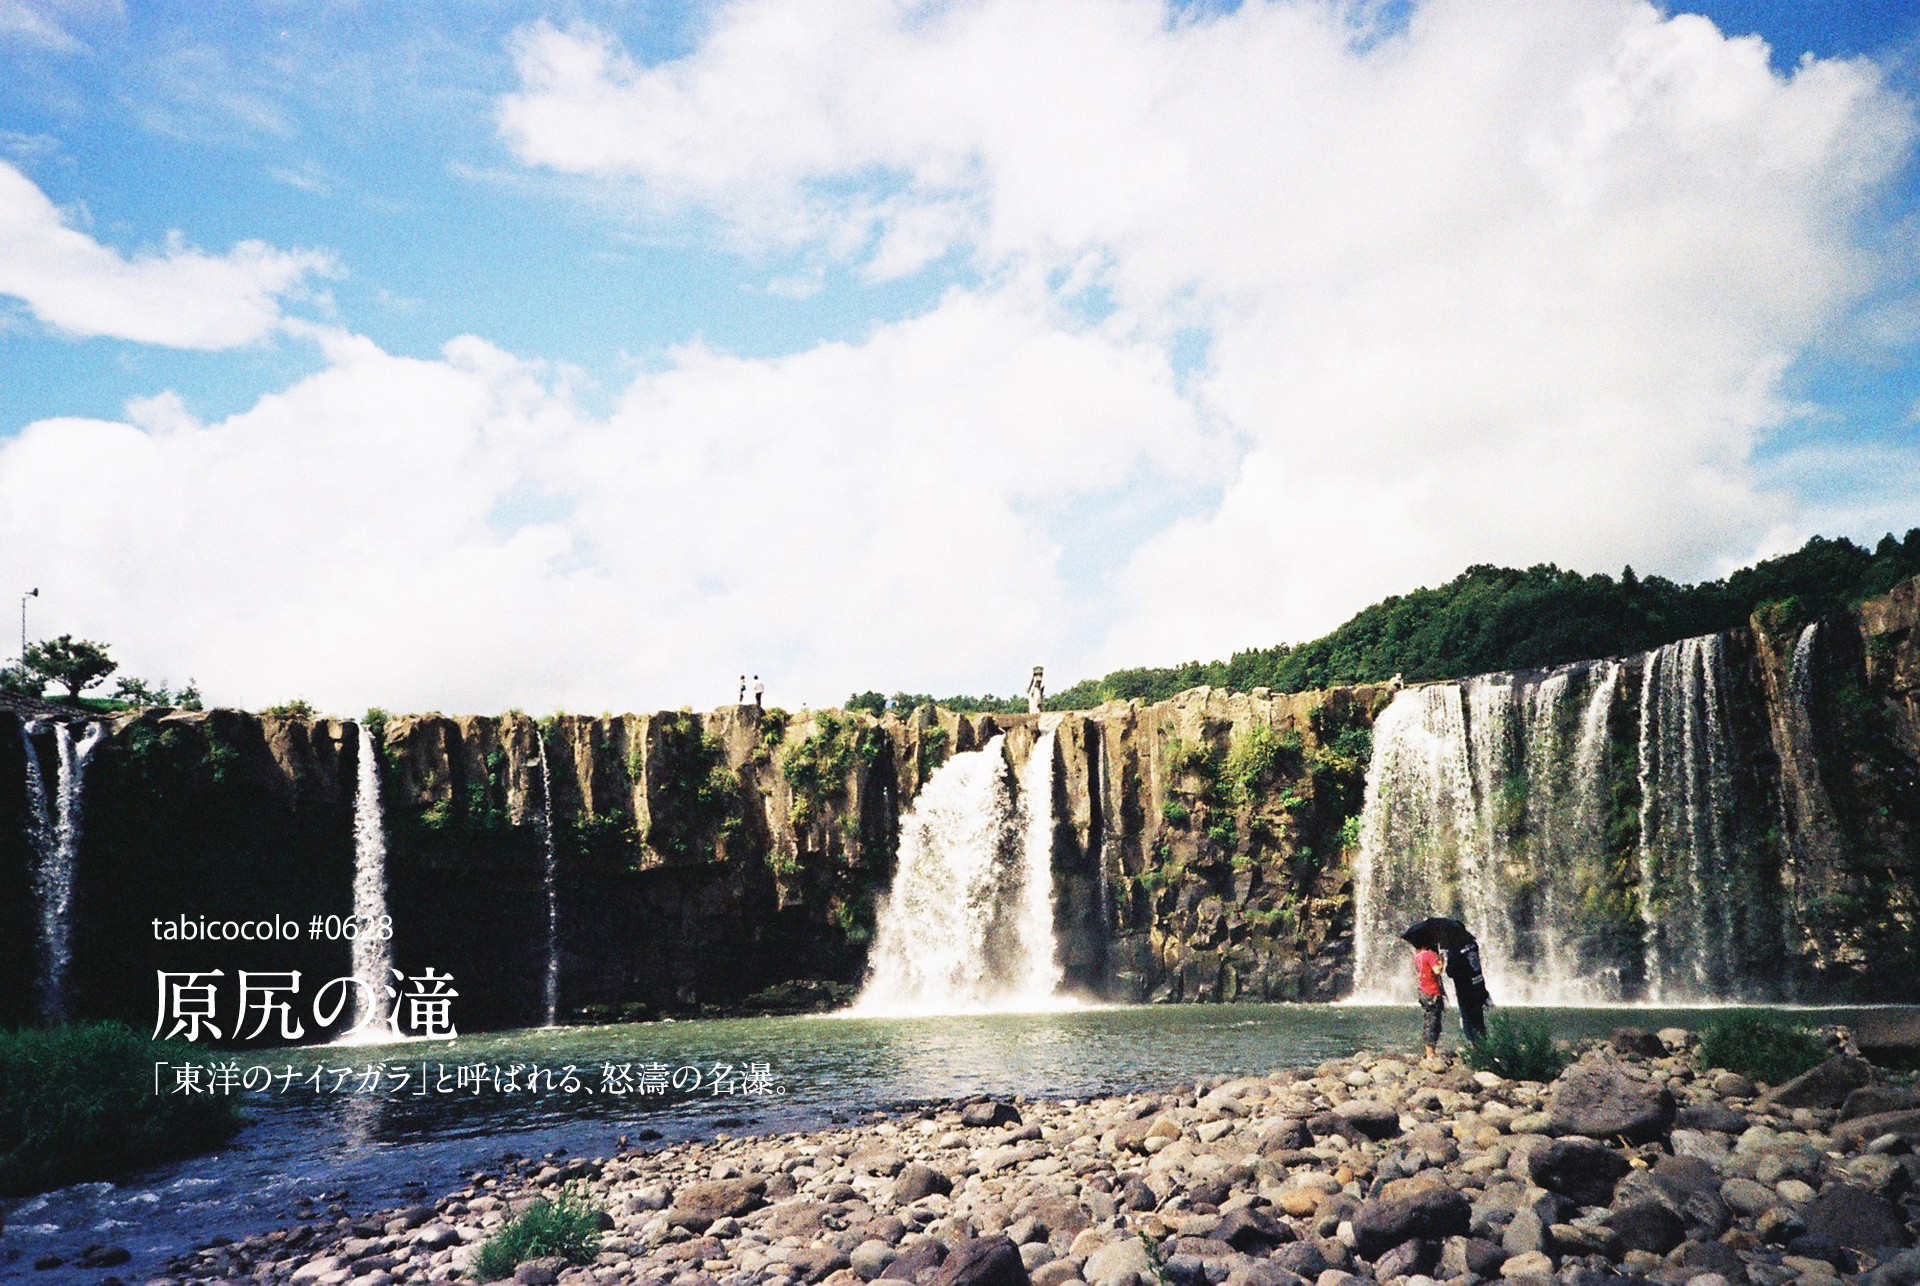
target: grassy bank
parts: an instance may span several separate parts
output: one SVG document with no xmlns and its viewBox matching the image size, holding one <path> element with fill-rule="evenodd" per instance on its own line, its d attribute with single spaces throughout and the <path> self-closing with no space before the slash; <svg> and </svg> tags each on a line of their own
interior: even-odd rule
<svg viewBox="0 0 1920 1286">
<path fill-rule="evenodd" d="M 0 1032 L 0 1195 L 14 1196 L 123 1173 L 215 1147 L 230 1137 L 241 1123 L 233 1098 L 155 1093 L 154 1064 L 205 1061 L 207 1052 L 190 1046 L 155 1042 L 121 1023 L 98 1022 Z"/>
</svg>

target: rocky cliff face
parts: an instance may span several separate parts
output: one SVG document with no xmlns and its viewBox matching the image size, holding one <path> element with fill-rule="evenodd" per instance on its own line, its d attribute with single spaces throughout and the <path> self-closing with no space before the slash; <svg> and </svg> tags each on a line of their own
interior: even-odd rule
<svg viewBox="0 0 1920 1286">
<path fill-rule="evenodd" d="M 1908 581 L 1849 616 L 1830 618 L 1796 631 L 1780 630 L 1761 612 L 1752 623 L 1771 741 L 1785 870 L 1789 952 L 1801 962 L 1817 990 L 1883 999 L 1895 978 L 1905 978 L 1905 995 L 1915 994 L 1914 973 L 1920 963 L 1920 733 L 1920 581 Z"/>
<path fill-rule="evenodd" d="M 423 715 L 376 720 L 396 964 L 410 973 L 431 964 L 459 979 L 461 1025 L 477 1029 L 539 1022 L 548 949 L 545 835 L 553 838 L 561 1018 L 568 1021 L 831 1003 L 860 982 L 877 902 L 892 878 L 902 812 L 938 765 L 999 735 L 1016 771 L 1033 754 L 1041 719 L 921 710 L 905 716 L 741 709 L 556 719 Z M 1166 702 L 1054 716 L 1054 889 L 1060 960 L 1073 990 L 1120 1001 L 1331 1000 L 1348 989 L 1354 955 L 1354 870 L 1374 721 L 1395 693 L 1367 687 L 1292 695 L 1195 689 Z M 153 942 L 153 916 L 309 919 L 352 910 L 354 793 L 361 739 L 351 722 L 242 714 L 148 711 L 116 718 L 89 771 L 73 908 L 72 1012 L 152 1023 L 155 969 L 299 969 L 318 980 L 351 972 L 347 944 L 309 941 L 188 947 Z M 1920 584 L 1909 583 L 1849 616 L 1820 623 L 1810 645 L 1757 619 L 1729 651 L 1752 658 L 1762 745 L 1750 760 L 1752 825 L 1779 829 L 1790 943 L 1812 981 L 1831 993 L 1892 964 L 1913 973 L 1920 880 Z M 28 1019 L 39 956 L 25 747 L 50 774 L 59 756 L 0 712 L 0 1021 Z M 1622 680 L 1615 722 L 1631 717 L 1633 683 Z"/>
</svg>

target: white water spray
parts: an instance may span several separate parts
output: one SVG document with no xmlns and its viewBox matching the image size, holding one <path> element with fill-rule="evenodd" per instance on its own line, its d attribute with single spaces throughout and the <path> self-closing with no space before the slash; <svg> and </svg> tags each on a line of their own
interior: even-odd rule
<svg viewBox="0 0 1920 1286">
<path fill-rule="evenodd" d="M 1016 796 L 1001 737 L 994 737 L 983 750 L 957 753 L 936 770 L 901 819 L 898 861 L 894 884 L 878 915 L 867 983 L 850 1013 L 877 1016 L 1029 1011 L 1065 1007 L 1057 989 L 1051 883 L 1053 733 L 1044 731 L 1036 743 Z"/>
<path fill-rule="evenodd" d="M 1708 635 L 1668 644 L 1648 656 L 1644 670 L 1641 709 L 1640 899 L 1645 926 L 1647 997 L 1656 1002 L 1696 1002 L 1750 994 L 1749 961 L 1779 957 L 1778 917 L 1766 913 L 1749 840 L 1738 825 L 1736 776 L 1741 756 L 1732 722 L 1724 635 Z"/>
<path fill-rule="evenodd" d="M 59 721 L 52 723 L 58 754 L 59 769 L 55 790 L 49 794 L 31 734 L 48 730 L 46 724 L 37 722 L 22 728 L 29 806 L 26 828 L 34 856 L 33 883 L 38 911 L 40 968 L 37 983 L 39 1009 L 44 1022 L 60 1022 L 67 1016 L 67 980 L 71 964 L 70 934 L 75 872 L 84 823 L 84 782 L 88 760 L 107 732 L 104 724 L 90 724 L 77 744 L 70 723 Z"/>
<path fill-rule="evenodd" d="M 541 789 L 541 803 L 535 819 L 543 851 L 543 884 L 546 913 L 546 955 L 543 992 L 545 1026 L 552 1027 L 557 1025 L 559 986 L 558 923 L 557 879 L 558 862 L 552 815 L 552 782 L 544 733 L 537 736 Z"/>
<path fill-rule="evenodd" d="M 1617 664 L 1567 666 L 1544 674 L 1479 676 L 1459 682 L 1430 684 L 1400 692 L 1375 723 L 1356 871 L 1355 999 L 1403 1002 L 1410 993 L 1410 965 L 1399 933 L 1409 922 L 1434 914 L 1460 917 L 1481 940 L 1484 971 L 1496 1000 L 1512 1003 L 1580 1003 L 1603 999 L 1618 987 L 1618 967 L 1586 958 L 1575 932 L 1586 892 L 1600 870 L 1608 717 L 1620 677 Z"/>
<path fill-rule="evenodd" d="M 382 926 L 392 926 L 387 903 L 385 833 L 379 786 L 378 746 L 373 734 L 363 723 L 359 728 L 357 777 L 354 804 L 355 868 L 353 887 L 353 910 L 358 934 L 351 945 L 354 976 L 362 985 L 355 988 L 354 1030 L 361 1036 L 390 1034 L 382 1001 L 393 974 L 391 939 L 382 935 Z"/>
<path fill-rule="evenodd" d="M 1055 732 L 1041 731 L 1020 776 L 1019 806 L 1024 819 L 1020 880 L 1021 887 L 1020 944 L 1026 963 L 1026 975 L 1019 985 L 1020 996 L 1045 1000 L 1054 996 L 1062 976 L 1055 950 L 1052 878 L 1053 814 Z"/>
</svg>

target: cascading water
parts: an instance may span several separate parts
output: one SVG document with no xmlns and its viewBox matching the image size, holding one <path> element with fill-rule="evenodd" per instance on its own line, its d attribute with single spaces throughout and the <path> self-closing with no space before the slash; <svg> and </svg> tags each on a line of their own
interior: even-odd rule
<svg viewBox="0 0 1920 1286">
<path fill-rule="evenodd" d="M 1456 854 L 1472 824 L 1471 782 L 1466 750 L 1463 692 L 1458 684 L 1435 684 L 1401 691 L 1374 722 L 1373 751 L 1366 782 L 1356 883 L 1355 996 L 1364 999 L 1400 999 L 1397 935 L 1405 923 L 1435 911 L 1455 908 L 1459 881 Z"/>
<path fill-rule="evenodd" d="M 358 730 L 358 758 L 354 811 L 355 862 L 353 905 L 357 934 L 351 947 L 354 976 L 362 985 L 357 987 L 353 1028 L 361 1036 L 391 1034 L 382 1003 L 393 974 L 391 939 L 381 934 L 382 926 L 391 926 L 387 902 L 385 829 L 379 786 L 378 741 L 363 723 Z"/>
<path fill-rule="evenodd" d="M 1639 845 L 1640 901 L 1645 928 L 1647 998 L 1657 1002 L 1706 1001 L 1749 993 L 1747 962 L 1778 954 L 1777 919 L 1764 911 L 1752 854 L 1737 817 L 1737 752 L 1731 723 L 1724 635 L 1708 635 L 1669 644 L 1646 656 L 1642 676 L 1639 780 L 1642 792 Z"/>
<path fill-rule="evenodd" d="M 1027 968 L 1019 987 L 1021 997 L 1052 998 L 1062 977 L 1055 950 L 1052 872 L 1054 765 L 1055 732 L 1047 730 L 1040 733 L 1020 776 L 1019 805 L 1024 821 L 1021 851 L 1021 909 L 1018 933 Z"/>
<path fill-rule="evenodd" d="M 1481 940 L 1485 972 L 1496 1001 L 1559 1004 L 1616 1001 L 1641 995 L 1654 1002 L 1679 1003 L 1765 996 L 1779 971 L 1755 967 L 1779 959 L 1784 943 L 1779 877 L 1772 851 L 1750 822 L 1743 736 L 1726 635 L 1669 643 L 1638 660 L 1637 764 L 1632 781 L 1614 753 L 1613 725 L 1628 665 L 1614 660 L 1435 684 L 1400 692 L 1377 720 L 1363 812 L 1356 884 L 1355 998 L 1404 1001 L 1408 994 L 1406 949 L 1397 936 L 1405 924 L 1433 913 L 1460 917 Z M 1792 682 L 1805 700 L 1811 633 L 1801 636 Z"/>
<path fill-rule="evenodd" d="M 557 875 L 558 871 L 557 850 L 552 821 L 552 782 L 544 734 L 538 737 L 538 758 L 541 786 L 541 802 L 536 817 L 536 828 L 541 841 L 543 854 L 543 885 L 546 914 L 546 953 L 543 992 L 545 1025 L 551 1027 L 557 1025 L 559 982 Z"/>
<path fill-rule="evenodd" d="M 1567 666 L 1540 676 L 1493 675 L 1408 689 L 1398 694 L 1374 725 L 1374 752 L 1367 779 L 1356 880 L 1355 998 L 1384 1001 L 1406 999 L 1409 969 L 1399 931 L 1430 913 L 1457 916 L 1480 937 L 1485 974 L 1497 1001 L 1570 1004 L 1599 998 L 1618 981 L 1618 969 L 1593 961 L 1570 931 L 1595 874 L 1605 795 L 1603 776 L 1607 720 L 1620 675 L 1617 664 Z M 1576 726 L 1573 713 L 1580 694 L 1585 700 Z"/>
<path fill-rule="evenodd" d="M 1856 949 L 1835 931 L 1831 916 L 1822 908 L 1845 903 L 1863 892 L 1859 878 L 1850 871 L 1831 796 L 1824 780 L 1814 717 L 1817 653 L 1820 625 L 1816 622 L 1804 626 L 1795 643 L 1785 678 L 1785 699 L 1778 724 L 1784 743 L 1777 746 L 1781 761 L 1781 821 L 1788 842 L 1783 880 L 1789 894 L 1782 899 L 1782 934 L 1803 950 L 1814 944 L 1832 959 L 1852 959 Z"/>
<path fill-rule="evenodd" d="M 43 722 L 22 726 L 30 814 L 26 826 L 34 856 L 33 885 L 38 908 L 40 961 L 37 989 L 40 1014 L 47 1023 L 62 1021 L 67 1015 L 67 978 L 71 962 L 70 932 L 75 869 L 83 830 L 85 773 L 91 755 L 106 733 L 106 725 L 90 724 L 77 744 L 70 723 L 61 721 L 51 724 L 58 752 L 59 769 L 56 787 L 50 796 L 32 736 L 48 729 Z"/>
<path fill-rule="evenodd" d="M 56 898 L 49 896 L 46 877 L 55 865 L 57 852 L 50 802 L 33 737 L 44 725 L 22 723 L 21 732 L 26 770 L 27 815 L 24 826 L 33 858 L 33 882 L 39 921 L 39 969 L 36 988 L 42 1021 L 55 1022 L 60 1018 L 56 980 L 64 970 L 55 945 L 65 941 L 64 916 Z"/>
<path fill-rule="evenodd" d="M 901 819 L 897 869 L 891 891 L 879 911 L 867 982 L 851 1014 L 889 1016 L 1022 1011 L 1059 1007 L 1052 912 L 1051 863 L 1054 735 L 1042 732 L 1015 791 L 1001 736 L 981 750 L 955 754 L 936 770 Z"/>
</svg>

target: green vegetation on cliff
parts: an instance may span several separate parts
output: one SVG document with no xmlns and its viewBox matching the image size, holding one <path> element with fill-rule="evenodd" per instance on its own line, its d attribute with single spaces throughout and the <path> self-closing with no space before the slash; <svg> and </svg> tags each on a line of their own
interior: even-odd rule
<svg viewBox="0 0 1920 1286">
<path fill-rule="evenodd" d="M 1236 652 L 1227 660 L 1125 669 L 1076 684 L 1046 699 L 1049 710 L 1088 709 L 1110 700 L 1160 701 L 1191 687 L 1207 685 L 1244 691 L 1263 686 L 1282 692 L 1303 692 L 1347 684 L 1387 681 L 1396 675 L 1415 683 L 1496 671 L 1549 667 L 1587 658 L 1632 654 L 1676 639 L 1734 628 L 1764 607 L 1774 628 L 1789 627 L 1878 594 L 1920 571 L 1920 527 L 1900 539 L 1887 535 L 1870 551 L 1845 539 L 1814 538 L 1796 552 L 1761 562 L 1720 580 L 1684 585 L 1658 577 L 1583 575 L 1544 563 L 1524 570 L 1477 564 L 1441 587 L 1421 589 L 1368 607 L 1329 634 L 1307 643 Z M 941 702 L 950 709 L 979 708 L 963 699 Z"/>
</svg>

